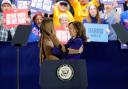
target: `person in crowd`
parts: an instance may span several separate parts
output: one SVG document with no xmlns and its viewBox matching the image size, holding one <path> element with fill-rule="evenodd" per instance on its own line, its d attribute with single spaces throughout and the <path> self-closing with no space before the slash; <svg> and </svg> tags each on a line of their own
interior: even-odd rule
<svg viewBox="0 0 128 89">
<path fill-rule="evenodd" d="M 120 17 L 119 13 L 116 9 L 114 3 L 115 2 L 107 2 L 109 3 L 105 3 L 104 6 L 104 10 L 102 14 L 103 14 L 102 17 L 103 15 L 102 19 L 104 19 L 107 23 L 111 24 L 120 23 Z"/>
<path fill-rule="evenodd" d="M 59 27 L 55 27 L 55 31 L 58 38 L 60 42 L 63 42 L 61 43 L 66 44 L 70 38 L 70 36 L 68 26 L 69 22 L 69 18 L 67 14 L 64 13 L 60 15 L 59 18 L 60 26 Z"/>
<path fill-rule="evenodd" d="M 69 18 L 67 14 L 64 13 L 60 15 L 59 18 L 60 26 L 63 28 L 67 29 L 68 27 L 69 22 Z"/>
<path fill-rule="evenodd" d="M 58 54 L 61 54 L 62 56 L 62 58 L 67 59 L 80 59 L 81 57 L 81 52 L 82 54 L 81 48 L 83 51 L 83 44 L 86 40 L 87 39 L 85 35 L 85 28 L 84 26 L 81 22 L 77 21 L 73 21 L 75 22 L 70 22 L 68 26 L 69 27 L 69 31 L 71 38 L 67 43 L 67 44 L 64 45 L 60 43 L 55 35 L 51 34 L 50 33 L 50 38 L 51 38 L 54 44 L 57 48 L 59 48 L 60 51 L 58 51 Z M 57 54 L 57 51 L 54 49 L 52 51 Z"/>
<path fill-rule="evenodd" d="M 92 6 L 91 4 L 88 8 L 88 15 L 83 21 L 83 23 L 97 23 L 101 24 L 102 23 L 99 15 L 99 11 L 97 7 L 96 6 L 92 4 Z"/>
<path fill-rule="evenodd" d="M 74 12 L 74 19 L 78 21 L 81 21 L 82 22 L 84 18 L 88 15 L 87 7 L 92 4 L 96 5 L 98 8 L 99 4 L 99 0 L 93 0 L 89 2 L 89 0 L 68 0 L 68 1 L 73 8 Z"/>
<path fill-rule="evenodd" d="M 1 12 L 0 18 L 0 22 L 1 26 L 0 31 L 0 41 L 11 41 L 13 36 L 14 36 L 14 35 L 16 28 L 8 28 L 3 25 L 4 23 L 3 17 Z M 2 12 L 11 10 L 12 8 L 13 10 L 11 2 L 9 1 L 11 0 L 3 0 L 1 4 L 1 8 Z"/>
<path fill-rule="evenodd" d="M 121 14 L 120 19 L 121 17 L 121 24 L 123 24 L 128 32 L 128 10 L 126 11 L 125 11 Z"/>
<path fill-rule="evenodd" d="M 101 20 L 100 17 L 98 8 L 94 5 L 93 4 L 89 6 L 88 9 L 88 15 L 85 19 L 84 17 L 83 24 L 85 23 L 89 23 L 102 24 L 105 22 Z M 87 40 L 89 43 L 90 41 L 89 36 Z M 106 33 L 107 31 L 109 29 L 106 29 Z"/>
<path fill-rule="evenodd" d="M 99 14 L 103 17 L 100 18 L 102 19 L 104 23 L 109 24 L 109 30 L 108 34 L 109 32 L 108 36 L 109 40 L 117 40 L 117 36 L 115 32 L 111 26 L 113 24 L 120 23 L 120 16 L 119 11 L 118 13 L 115 7 L 114 2 L 108 2 L 104 4 L 104 11 L 101 13 Z"/>
<path fill-rule="evenodd" d="M 54 26 L 57 27 L 55 26 L 60 26 L 59 20 L 59 16 L 64 13 L 68 15 L 69 19 L 69 22 L 74 21 L 74 20 L 73 16 L 69 10 L 69 8 L 70 8 L 68 3 L 65 1 L 61 1 L 57 2 L 55 5 L 54 3 L 53 12 L 53 16 Z"/>
<path fill-rule="evenodd" d="M 35 42 L 40 40 L 40 34 L 41 36 L 40 31 L 40 26 L 42 21 L 44 17 L 44 14 L 40 12 L 38 12 L 33 16 L 32 23 L 32 32 L 31 32 L 29 37 L 28 42 Z"/>
</svg>

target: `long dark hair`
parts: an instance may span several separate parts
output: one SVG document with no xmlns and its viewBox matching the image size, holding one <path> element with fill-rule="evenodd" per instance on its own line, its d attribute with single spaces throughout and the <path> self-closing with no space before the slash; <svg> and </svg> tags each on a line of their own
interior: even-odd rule
<svg viewBox="0 0 128 89">
<path fill-rule="evenodd" d="M 54 33 L 54 28 L 53 19 L 51 18 L 44 18 L 41 24 L 40 29 L 41 34 L 46 34 L 46 36 L 48 32 L 53 33 Z"/>
<path fill-rule="evenodd" d="M 100 14 L 99 16 L 99 11 L 96 5 L 94 5 L 96 8 L 97 12 L 96 17 L 97 23 L 101 24 L 99 23 L 101 23 Z M 88 23 L 92 23 L 92 21 L 91 16 L 89 12 L 91 4 L 88 8 L 88 12 L 89 14 L 86 18 Z"/>
<path fill-rule="evenodd" d="M 53 19 L 51 18 L 44 18 L 41 24 L 40 29 L 41 34 L 40 43 L 40 63 L 44 62 L 43 61 L 43 59 L 42 55 L 43 55 L 45 59 L 46 56 L 44 50 L 44 44 L 43 46 L 44 40 L 45 39 L 47 39 L 46 35 L 47 37 L 49 34 L 50 33 L 54 33 L 54 28 Z"/>
<path fill-rule="evenodd" d="M 77 37 L 81 37 L 83 41 L 87 41 L 86 32 L 86 30 L 82 22 L 76 21 L 72 22 L 70 22 L 68 26 L 72 24 L 75 29 L 77 33 Z"/>
</svg>

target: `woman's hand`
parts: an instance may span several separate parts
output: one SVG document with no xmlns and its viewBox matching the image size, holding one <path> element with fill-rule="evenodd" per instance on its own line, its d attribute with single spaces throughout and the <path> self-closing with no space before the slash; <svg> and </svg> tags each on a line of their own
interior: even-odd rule
<svg viewBox="0 0 128 89">
<path fill-rule="evenodd" d="M 76 49 L 68 48 L 68 54 L 81 54 L 83 51 L 83 45 L 78 49 Z"/>
<path fill-rule="evenodd" d="M 66 52 L 66 50 L 65 46 L 61 45 L 61 50 L 64 52 Z"/>
<path fill-rule="evenodd" d="M 83 51 L 83 44 L 79 49 L 79 53 L 82 53 Z"/>
</svg>

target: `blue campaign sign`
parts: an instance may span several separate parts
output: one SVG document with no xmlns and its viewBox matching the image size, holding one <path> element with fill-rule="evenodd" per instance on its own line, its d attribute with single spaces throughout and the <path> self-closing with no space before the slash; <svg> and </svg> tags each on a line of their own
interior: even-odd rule
<svg viewBox="0 0 128 89">
<path fill-rule="evenodd" d="M 97 42 L 108 42 L 108 34 L 106 30 L 109 28 L 108 24 L 95 24 L 85 23 L 84 25 L 86 29 L 86 34 L 90 41 Z"/>
<path fill-rule="evenodd" d="M 104 4 L 105 3 L 112 3 L 116 0 L 100 0 L 100 2 Z M 125 0 L 117 0 L 119 4 L 120 3 L 125 3 Z"/>
<path fill-rule="evenodd" d="M 53 0 L 31 0 L 31 9 L 39 11 L 44 13 L 51 14 L 53 13 L 52 7 L 54 2 Z"/>
</svg>

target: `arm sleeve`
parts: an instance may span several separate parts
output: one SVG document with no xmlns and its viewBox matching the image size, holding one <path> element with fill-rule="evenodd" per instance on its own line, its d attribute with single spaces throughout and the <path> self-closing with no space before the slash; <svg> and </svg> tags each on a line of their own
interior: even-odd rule
<svg viewBox="0 0 128 89">
<path fill-rule="evenodd" d="M 79 49 L 82 45 L 83 44 L 82 39 L 78 38 L 70 45 L 69 44 L 69 48 L 75 49 Z"/>
</svg>

